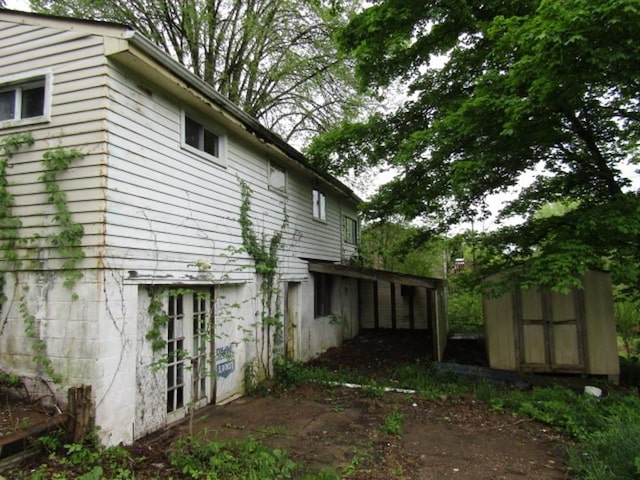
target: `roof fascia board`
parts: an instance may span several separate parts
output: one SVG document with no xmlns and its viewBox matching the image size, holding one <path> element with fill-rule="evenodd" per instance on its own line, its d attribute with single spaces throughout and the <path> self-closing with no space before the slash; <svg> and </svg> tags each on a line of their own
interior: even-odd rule
<svg viewBox="0 0 640 480">
<path fill-rule="evenodd" d="M 368 268 L 333 263 L 309 261 L 308 268 L 310 272 L 323 273 L 367 280 L 378 281 L 385 281 L 391 283 L 410 286 L 423 287 L 430 289 L 437 289 L 442 287 L 444 283 L 443 279 L 424 277 Z"/>
</svg>

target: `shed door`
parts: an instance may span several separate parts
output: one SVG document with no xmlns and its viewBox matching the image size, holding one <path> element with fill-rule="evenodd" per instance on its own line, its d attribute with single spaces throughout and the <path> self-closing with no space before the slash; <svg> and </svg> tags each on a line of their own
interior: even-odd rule
<svg viewBox="0 0 640 480">
<path fill-rule="evenodd" d="M 585 366 L 582 329 L 584 316 L 582 312 L 580 292 L 575 291 L 568 295 L 551 292 L 541 292 L 534 290 L 528 290 L 520 293 L 519 317 L 521 326 L 519 351 L 521 364 L 526 370 L 541 371 L 557 371 L 574 372 L 584 370 Z"/>
</svg>

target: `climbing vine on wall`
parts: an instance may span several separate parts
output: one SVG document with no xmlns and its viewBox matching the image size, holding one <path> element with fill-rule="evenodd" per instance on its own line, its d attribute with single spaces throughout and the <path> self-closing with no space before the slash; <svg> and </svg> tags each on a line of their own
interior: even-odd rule
<svg viewBox="0 0 640 480">
<path fill-rule="evenodd" d="M 4 303 L 7 299 L 4 293 L 5 275 L 7 271 L 14 271 L 19 269 L 21 264 L 17 248 L 18 240 L 18 230 L 21 226 L 20 220 L 14 217 L 12 212 L 14 196 L 8 191 L 9 184 L 6 170 L 10 161 L 15 153 L 24 145 L 32 145 L 34 141 L 30 134 L 21 134 L 5 137 L 0 144 L 0 249 L 5 267 L 0 270 L 0 303 Z"/>
<path fill-rule="evenodd" d="M 262 354 L 260 356 L 261 368 L 266 377 L 270 376 L 270 366 L 275 352 L 272 343 L 277 346 L 281 344 L 283 335 L 282 328 L 282 311 L 280 293 L 277 283 L 278 277 L 278 252 L 282 244 L 283 235 L 288 223 L 288 216 L 285 208 L 283 223 L 280 230 L 274 232 L 269 240 L 264 232 L 260 237 L 255 231 L 253 223 L 250 217 L 252 191 L 249 185 L 244 181 L 240 179 L 241 195 L 241 203 L 239 219 L 244 249 L 255 262 L 255 270 L 259 277 L 259 289 L 261 311 L 259 311 Z"/>
<path fill-rule="evenodd" d="M 68 168 L 72 161 L 83 157 L 82 153 L 75 149 L 69 150 L 59 148 L 44 153 L 43 158 L 44 171 L 39 180 L 44 183 L 47 196 L 47 201 L 55 207 L 54 219 L 60 227 L 59 232 L 48 235 L 48 240 L 53 247 L 57 248 L 64 259 L 62 270 L 64 278 L 64 286 L 70 290 L 82 277 L 82 273 L 77 268 L 77 264 L 85 257 L 81 246 L 84 230 L 82 224 L 73 221 L 65 193 L 57 183 L 57 176 Z"/>
<path fill-rule="evenodd" d="M 152 321 L 152 326 L 146 334 L 146 339 L 151 342 L 152 351 L 155 353 L 164 349 L 167 343 L 164 337 L 163 332 L 169 320 L 169 316 L 164 309 L 164 300 L 165 288 L 148 286 L 149 303 L 147 311 Z"/>
<path fill-rule="evenodd" d="M 55 384 L 63 380 L 55 371 L 51 362 L 46 353 L 46 342 L 38 335 L 37 318 L 30 312 L 27 299 L 28 285 L 21 285 L 19 274 L 23 269 L 20 249 L 38 237 L 20 238 L 21 221 L 13 215 L 14 197 L 10 192 L 7 169 L 12 158 L 24 145 L 34 145 L 34 138 L 28 133 L 6 136 L 0 143 L 0 260 L 4 266 L 0 273 L 0 302 L 4 303 L 7 299 L 4 289 L 7 273 L 12 273 L 15 278 L 15 288 L 22 290 L 19 303 L 19 311 L 25 325 L 25 334 L 31 341 L 35 361 Z M 39 181 L 43 182 L 47 200 L 55 209 L 54 220 L 58 227 L 57 232 L 48 235 L 46 248 L 53 248 L 58 251 L 63 262 L 62 266 L 63 286 L 71 291 L 82 275 L 78 267 L 78 263 L 85 256 L 81 246 L 84 230 L 81 224 L 74 222 L 67 201 L 66 195 L 58 184 L 58 175 L 69 168 L 70 164 L 75 160 L 83 157 L 82 153 L 75 149 L 68 150 L 59 148 L 44 152 L 42 159 L 43 167 Z M 39 264 L 29 264 L 31 270 Z M 77 295 L 72 292 L 72 300 L 77 299 Z M 5 322 L 9 319 L 7 314 Z"/>
</svg>

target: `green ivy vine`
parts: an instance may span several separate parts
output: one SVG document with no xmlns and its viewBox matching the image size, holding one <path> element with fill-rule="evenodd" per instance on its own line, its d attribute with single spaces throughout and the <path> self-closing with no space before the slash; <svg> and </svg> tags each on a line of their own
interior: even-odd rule
<svg viewBox="0 0 640 480">
<path fill-rule="evenodd" d="M 44 183 L 47 202 L 54 205 L 55 211 L 54 219 L 59 227 L 59 232 L 47 235 L 48 245 L 57 249 L 64 260 L 62 266 L 63 286 L 71 291 L 82 275 L 77 266 L 84 256 L 81 244 L 84 233 L 83 226 L 72 219 L 72 215 L 68 206 L 66 196 L 57 183 L 58 174 L 66 170 L 74 160 L 82 158 L 83 154 L 75 149 L 67 150 L 59 148 L 44 153 L 42 158 L 43 172 L 38 180 Z M 19 247 L 28 243 L 29 239 L 21 239 L 19 234 L 22 222 L 13 215 L 14 198 L 9 189 L 7 170 L 10 161 L 22 146 L 33 146 L 34 140 L 30 132 L 6 136 L 0 143 L 0 255 L 4 267 L 0 273 L 0 304 L 7 300 L 4 290 L 7 272 L 12 272 L 16 278 L 16 288 L 20 287 L 18 274 L 23 267 L 19 252 Z M 27 303 L 28 286 L 23 285 L 19 303 L 19 311 L 25 325 L 25 336 L 32 340 L 33 359 L 51 379 L 55 383 L 60 383 L 63 379 L 55 371 L 51 362 L 46 353 L 46 343 L 39 337 L 36 318 L 29 310 Z M 77 294 L 72 293 L 72 299 L 77 300 Z"/>
<path fill-rule="evenodd" d="M 278 269 L 278 252 L 281 246 L 284 232 L 288 224 L 288 216 L 285 208 L 283 224 L 281 228 L 273 234 L 269 241 L 264 233 L 259 239 L 254 230 L 253 222 L 250 217 L 252 191 L 249 185 L 243 180 L 239 180 L 241 189 L 241 203 L 239 221 L 244 249 L 254 261 L 256 273 L 260 276 L 259 292 L 261 299 L 261 310 L 260 315 L 262 338 L 261 347 L 266 350 L 267 357 L 266 364 L 262 362 L 262 369 L 267 377 L 269 376 L 269 366 L 274 353 L 271 343 L 273 333 L 273 341 L 277 346 L 281 343 L 283 335 L 282 311 L 280 293 L 277 283 Z M 265 359 L 262 354 L 259 359 Z"/>
<path fill-rule="evenodd" d="M 45 185 L 45 190 L 47 194 L 47 201 L 54 206 L 56 212 L 54 219 L 60 227 L 60 231 L 49 235 L 48 239 L 51 245 L 58 249 L 64 260 L 62 267 L 65 288 L 72 289 L 83 276 L 77 265 L 85 256 L 81 246 L 84 230 L 82 224 L 73 221 L 67 201 L 65 192 L 61 190 L 57 182 L 58 174 L 68 169 L 72 161 L 82 158 L 83 154 L 76 149 L 68 150 L 59 148 L 44 153 L 43 158 L 44 173 L 39 178 Z M 77 299 L 74 293 L 73 299 Z"/>
<path fill-rule="evenodd" d="M 9 184 L 6 170 L 11 159 L 16 152 L 24 145 L 33 145 L 34 141 L 30 134 L 20 134 L 6 137 L 0 143 L 0 248 L 5 266 L 0 272 L 0 303 L 4 303 L 7 299 L 4 293 L 5 277 L 5 272 L 19 270 L 21 263 L 18 252 L 18 231 L 22 224 L 19 219 L 14 217 L 12 211 L 14 198 L 8 188 Z"/>
<path fill-rule="evenodd" d="M 152 351 L 155 353 L 164 349 L 167 343 L 163 334 L 164 329 L 169 321 L 169 316 L 165 311 L 163 297 L 164 297 L 165 289 L 156 287 L 147 287 L 150 301 L 147 311 L 152 320 L 152 326 L 144 337 L 151 342 Z"/>
<path fill-rule="evenodd" d="M 23 294 L 20 299 L 19 309 L 25 325 L 25 333 L 27 337 L 32 340 L 32 348 L 34 352 L 33 359 L 51 379 L 54 383 L 58 384 L 62 382 L 62 378 L 55 370 L 50 359 L 46 353 L 46 344 L 38 335 L 35 316 L 29 312 L 26 301 L 26 294 L 29 290 L 29 286 L 22 286 Z"/>
</svg>

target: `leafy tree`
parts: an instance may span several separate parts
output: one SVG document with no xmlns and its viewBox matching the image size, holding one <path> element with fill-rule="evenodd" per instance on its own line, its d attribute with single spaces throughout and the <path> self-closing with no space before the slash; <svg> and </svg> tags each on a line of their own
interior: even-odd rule
<svg viewBox="0 0 640 480">
<path fill-rule="evenodd" d="M 356 57 L 356 71 L 362 86 L 383 89 L 391 85 L 406 85 L 406 101 L 391 113 L 379 113 L 360 123 L 344 123 L 341 128 L 315 140 L 308 152 L 315 164 L 338 173 L 384 163 L 397 167 L 402 173 L 379 189 L 365 211 L 375 219 L 394 215 L 422 220 L 426 225 L 443 228 L 489 214 L 487 199 L 495 193 L 511 192 L 516 196 L 502 208 L 500 219 L 511 222 L 486 237 L 487 267 L 521 266 L 522 280 L 566 289 L 589 267 L 613 268 L 618 281 L 636 289 L 640 283 L 640 203 L 638 192 L 632 191 L 628 166 L 638 163 L 637 146 L 640 130 L 639 99 L 640 35 L 640 4 L 635 0 L 524 0 L 515 2 L 464 0 L 380 0 L 353 18 L 340 35 L 341 46 Z M 542 205 L 559 200 L 573 207 L 558 215 L 534 215 Z"/>
<path fill-rule="evenodd" d="M 445 263 L 446 249 L 446 240 L 439 237 L 433 237 L 418 228 L 391 222 L 382 222 L 367 226 L 362 233 L 360 252 L 363 264 L 368 267 L 394 271 L 402 273 L 440 278 L 444 277 L 443 267 Z"/>
<path fill-rule="evenodd" d="M 640 332 L 640 303 L 636 301 L 625 299 L 618 299 L 615 304 L 615 314 L 619 334 L 622 340 L 622 344 L 627 358 L 631 358 L 638 353 L 638 335 Z"/>
<path fill-rule="evenodd" d="M 135 28 L 232 101 L 289 141 L 303 141 L 313 133 L 326 130 L 340 118 L 350 118 L 360 106 L 350 65 L 338 53 L 333 36 L 336 29 L 345 23 L 357 0 L 186 0 L 178 1 L 166 0 L 31 0 L 31 9 L 36 12 L 123 23 Z"/>
</svg>

